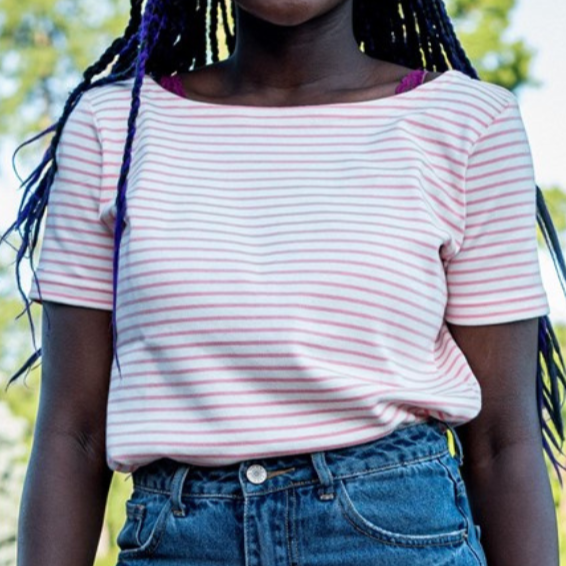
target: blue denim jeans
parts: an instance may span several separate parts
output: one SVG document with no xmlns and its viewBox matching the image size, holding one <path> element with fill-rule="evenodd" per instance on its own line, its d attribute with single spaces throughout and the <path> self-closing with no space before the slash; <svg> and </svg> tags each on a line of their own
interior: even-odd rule
<svg viewBox="0 0 566 566">
<path fill-rule="evenodd" d="M 118 536 L 119 565 L 202 566 L 351 566 L 363 565 L 398 566 L 486 566 L 486 559 L 480 540 L 480 530 L 473 520 L 465 487 L 458 468 L 462 462 L 462 446 L 453 426 L 434 419 L 426 422 L 404 426 L 377 440 L 341 449 L 248 460 L 221 467 L 204 467 L 186 464 L 165 458 L 142 467 L 133 473 L 134 489 L 126 505 L 127 519 Z M 452 432 L 457 450 L 455 456 L 450 453 L 446 432 L 449 428 Z"/>
</svg>

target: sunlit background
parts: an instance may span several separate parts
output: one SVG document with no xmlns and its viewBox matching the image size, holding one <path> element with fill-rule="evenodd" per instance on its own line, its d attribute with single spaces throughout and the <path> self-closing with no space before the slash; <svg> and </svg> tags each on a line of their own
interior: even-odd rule
<svg viewBox="0 0 566 566">
<path fill-rule="evenodd" d="M 122 34 L 130 7 L 125 0 L 76 0 L 72 3 L 61 0 L 0 0 L 0 232 L 4 232 L 14 220 L 21 195 L 11 161 L 15 147 L 58 119 L 68 92 L 80 81 L 80 72 L 97 59 L 113 37 Z M 483 78 L 511 87 L 518 96 L 531 145 L 538 184 L 543 191 L 565 250 L 566 200 L 566 3 L 547 0 L 449 0 L 447 5 L 451 14 L 459 14 L 455 21 L 465 47 Z M 17 384 L 0 395 L 0 566 L 14 566 L 17 514 L 23 480 L 30 449 L 38 396 L 40 372 L 36 370 L 28 377 L 27 386 Z M 15 320 L 23 306 L 16 292 L 13 251 L 4 244 L 0 249 L 0 379 L 3 384 L 32 352 L 31 335 L 25 317 Z M 131 489 L 130 479 L 116 473 L 112 486 L 105 524 L 100 541 L 96 566 L 109 566 L 116 563 L 115 538 L 124 521 L 124 501 Z M 566 354 L 566 300 L 545 245 L 541 238 L 540 258 L 544 282 L 551 305 L 551 318 Z M 566 495 L 561 494 L 553 472 L 549 466 L 561 536 L 562 564 L 566 565 Z M 17 168 L 21 177 L 26 178 L 39 161 L 45 146 L 38 142 L 18 153 Z M 522 39 L 525 48 L 506 49 L 504 58 L 484 53 L 486 43 L 499 50 L 498 38 L 508 43 Z M 49 36 L 49 18 L 59 27 L 63 38 Z M 25 263 L 22 272 L 22 286 L 27 293 L 30 274 Z M 40 307 L 35 304 L 36 338 L 40 339 Z M 57 58 L 60 45 L 64 45 L 66 57 Z M 530 49 L 532 58 L 525 55 Z"/>
</svg>

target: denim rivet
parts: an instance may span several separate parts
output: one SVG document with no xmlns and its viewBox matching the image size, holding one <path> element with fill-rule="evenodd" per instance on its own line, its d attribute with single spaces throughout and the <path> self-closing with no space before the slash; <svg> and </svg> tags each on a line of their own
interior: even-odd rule
<svg viewBox="0 0 566 566">
<path fill-rule="evenodd" d="M 266 469 L 262 466 L 258 464 L 253 464 L 247 469 L 246 474 L 247 479 L 252 483 L 256 484 L 260 484 L 264 482 L 267 478 L 267 473 Z"/>
</svg>

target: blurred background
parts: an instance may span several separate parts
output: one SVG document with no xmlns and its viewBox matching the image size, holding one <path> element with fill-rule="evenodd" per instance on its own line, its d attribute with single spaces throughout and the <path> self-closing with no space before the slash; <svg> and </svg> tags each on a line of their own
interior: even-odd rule
<svg viewBox="0 0 566 566">
<path fill-rule="evenodd" d="M 124 0 L 0 0 L 0 234 L 14 222 L 22 193 L 12 166 L 12 155 L 17 146 L 58 120 L 70 91 L 80 82 L 82 72 L 98 58 L 115 37 L 122 35 L 129 17 L 129 3 Z M 550 0 L 446 0 L 446 5 L 464 47 L 483 79 L 509 88 L 518 96 L 531 145 L 537 181 L 543 192 L 565 251 L 566 231 L 566 110 L 564 93 L 566 89 L 566 4 Z M 25 315 L 17 319 L 24 307 L 16 287 L 14 250 L 4 244 L 0 249 L 0 433 L 0 566 L 16 565 L 16 531 L 18 507 L 33 435 L 34 421 L 39 396 L 40 368 L 33 369 L 24 384 L 22 380 L 5 391 L 8 379 L 32 353 L 31 331 Z M 125 520 L 124 503 L 131 491 L 131 479 L 124 474 L 114 474 L 104 525 L 95 566 L 110 566 L 116 563 L 115 539 Z M 566 300 L 539 230 L 539 250 L 544 282 L 551 305 L 551 320 L 566 355 Z M 39 162 L 47 146 L 49 135 L 27 146 L 18 153 L 15 163 L 20 177 L 24 180 Z M 566 490 L 562 493 L 554 472 L 547 461 L 552 484 L 561 540 L 561 564 L 566 565 Z M 41 338 L 41 307 L 34 303 L 32 309 L 38 344 Z M 27 295 L 31 273 L 22 263 L 21 284 Z M 11 245 L 19 246 L 12 237 Z"/>
</svg>

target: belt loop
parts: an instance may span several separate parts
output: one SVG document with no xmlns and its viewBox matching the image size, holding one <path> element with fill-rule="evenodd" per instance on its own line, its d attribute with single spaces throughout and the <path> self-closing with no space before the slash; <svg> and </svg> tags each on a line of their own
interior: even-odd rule
<svg viewBox="0 0 566 566">
<path fill-rule="evenodd" d="M 315 470 L 322 485 L 318 490 L 319 498 L 322 500 L 329 500 L 334 499 L 335 494 L 334 491 L 334 479 L 326 461 L 325 454 L 322 450 L 321 452 L 315 452 L 311 453 L 311 457 Z"/>
<path fill-rule="evenodd" d="M 459 465 L 461 466 L 463 462 L 464 454 L 463 448 L 459 437 L 456 431 L 454 426 L 449 423 L 444 421 L 448 429 L 449 429 L 454 440 L 454 444 L 457 452 L 456 457 Z"/>
<path fill-rule="evenodd" d="M 175 471 L 173 477 L 171 484 L 171 490 L 172 510 L 174 515 L 184 517 L 186 513 L 186 508 L 182 501 L 182 493 L 185 480 L 190 468 L 190 464 L 180 464 Z"/>
</svg>

